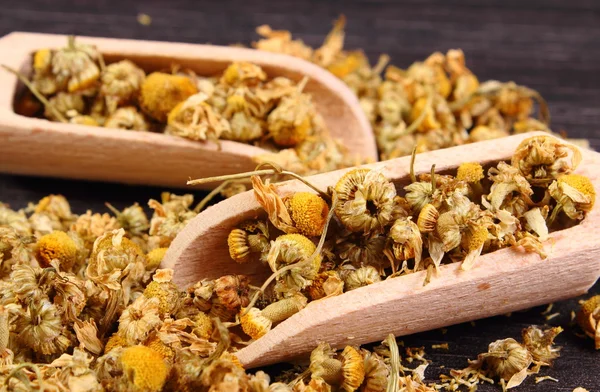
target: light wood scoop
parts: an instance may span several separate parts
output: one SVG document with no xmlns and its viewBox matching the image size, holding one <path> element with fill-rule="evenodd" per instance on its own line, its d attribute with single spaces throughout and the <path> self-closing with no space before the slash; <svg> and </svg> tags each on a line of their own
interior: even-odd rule
<svg viewBox="0 0 600 392">
<path fill-rule="evenodd" d="M 195 178 L 251 171 L 256 165 L 251 158 L 267 151 L 251 145 L 225 140 L 221 141 L 221 150 L 212 142 L 196 142 L 164 134 L 120 130 L 60 123 L 17 115 L 13 109 L 13 101 L 20 86 L 15 76 L 4 70 L 0 70 L 0 171 L 19 174 L 109 181 L 136 184 L 184 187 L 189 177 Z M 77 37 L 78 42 L 96 45 L 108 63 L 128 58 L 147 71 L 167 69 L 175 63 L 200 75 L 210 76 L 222 72 L 232 61 L 247 61 L 260 65 L 270 78 L 284 76 L 297 82 L 306 76 L 310 78 L 304 90 L 311 94 L 332 135 L 342 141 L 351 153 L 377 161 L 377 150 L 370 125 L 354 94 L 343 82 L 327 71 L 309 62 L 290 56 L 245 48 L 134 40 L 82 37 Z M 63 48 L 67 43 L 67 36 L 16 32 L 0 38 L 0 63 L 29 74 L 32 53 L 41 48 Z M 207 189 L 217 184 L 207 184 Z"/>
<path fill-rule="evenodd" d="M 597 206 L 576 226 L 552 233 L 544 245 L 548 258 L 542 260 L 539 255 L 509 248 L 482 255 L 471 270 L 462 271 L 459 263 L 443 265 L 428 285 L 423 286 L 426 272 L 422 271 L 390 279 L 328 298 L 312 302 L 304 309 L 275 327 L 263 337 L 237 353 L 239 360 L 248 368 L 274 363 L 308 353 L 322 340 L 336 347 L 361 344 L 382 340 L 390 333 L 399 336 L 520 310 L 586 293 L 600 275 L 600 210 Z M 226 238 L 230 230 L 243 220 L 264 215 L 250 190 L 216 204 L 195 217 L 174 240 L 160 267 L 174 269 L 174 280 L 180 287 L 186 287 L 204 278 L 214 278 L 227 274 L 238 273 L 250 275 L 254 284 L 258 284 L 271 272 L 259 263 L 236 264 L 228 255 Z M 461 162 L 479 162 L 484 165 L 510 159 L 519 143 L 524 139 L 540 133 L 531 133 L 420 154 L 416 156 L 415 173 L 429 172 L 432 164 L 436 164 L 436 172 L 455 170 Z M 409 183 L 410 156 L 364 166 L 379 170 L 400 189 Z M 576 172 L 590 177 L 596 191 L 600 190 L 600 153 L 582 149 L 583 160 Z M 334 185 L 347 169 L 309 177 L 310 181 L 322 189 Z M 280 184 L 278 190 L 281 195 L 310 190 L 297 180 Z"/>
</svg>

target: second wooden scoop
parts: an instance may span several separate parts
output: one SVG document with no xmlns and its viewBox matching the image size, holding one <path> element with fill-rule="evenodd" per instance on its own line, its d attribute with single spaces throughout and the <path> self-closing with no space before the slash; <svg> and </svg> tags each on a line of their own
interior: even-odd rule
<svg viewBox="0 0 600 392">
<path fill-rule="evenodd" d="M 13 105 L 18 86 L 17 78 L 4 70 L 0 71 L 0 171 L 21 174 L 110 181 L 139 184 L 184 187 L 190 175 L 195 178 L 229 174 L 252 170 L 257 165 L 251 158 L 267 151 L 251 145 L 223 140 L 220 151 L 214 142 L 196 142 L 173 136 L 148 132 L 138 132 L 60 123 L 14 114 Z M 318 112 L 323 116 L 332 136 L 341 140 L 351 153 L 377 161 L 377 151 L 371 127 L 355 95 L 343 82 L 327 71 L 312 63 L 290 56 L 244 48 L 148 41 L 84 37 L 77 37 L 78 42 L 96 45 L 108 63 L 128 58 L 147 71 L 165 69 L 177 64 L 202 76 L 211 76 L 223 71 L 232 61 L 245 61 L 260 65 L 270 78 L 284 76 L 297 82 L 306 77 L 310 78 L 304 90 L 312 95 Z M 32 53 L 43 48 L 63 48 L 67 42 L 67 36 L 29 33 L 12 33 L 0 39 L 0 63 L 29 74 Z M 207 184 L 206 189 L 216 185 Z"/>
<path fill-rule="evenodd" d="M 249 368 L 285 360 L 310 352 L 320 342 L 328 342 L 333 346 L 356 345 L 382 340 L 390 333 L 400 336 L 523 309 L 583 294 L 594 284 L 600 275 L 600 210 L 597 206 L 576 226 L 552 233 L 543 246 L 549 257 L 541 259 L 539 255 L 509 248 L 482 255 L 471 270 L 461 271 L 460 263 L 444 264 L 428 285 L 423 286 L 425 271 L 390 279 L 347 292 L 341 295 L 311 302 L 306 308 L 278 325 L 263 337 L 236 353 L 242 364 Z M 238 273 L 250 275 L 255 285 L 271 273 L 259 263 L 235 264 L 228 255 L 226 239 L 230 230 L 243 220 L 261 216 L 261 208 L 250 191 L 233 197 L 209 208 L 192 220 L 176 238 L 166 254 L 162 267 L 175 269 L 174 281 L 184 288 L 204 278 L 214 278 L 227 274 Z M 510 159 L 520 141 L 539 133 L 531 133 L 416 155 L 415 173 L 427 173 L 433 163 L 440 172 L 456 169 L 460 163 L 476 161 L 484 165 Z M 409 183 L 410 156 L 365 166 L 379 170 L 399 188 Z M 600 190 L 600 153 L 582 149 L 583 160 L 576 172 L 590 177 L 596 191 Z M 336 183 L 347 169 L 310 177 L 310 181 L 323 189 Z M 279 191 L 281 195 L 307 190 L 306 186 L 296 181 L 280 184 Z"/>
</svg>

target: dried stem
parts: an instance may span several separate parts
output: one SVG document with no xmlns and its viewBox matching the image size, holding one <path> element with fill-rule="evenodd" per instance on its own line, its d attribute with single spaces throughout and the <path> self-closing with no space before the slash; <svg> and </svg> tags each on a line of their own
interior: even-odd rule
<svg viewBox="0 0 600 392">
<path fill-rule="evenodd" d="M 69 122 L 38 90 L 37 90 L 29 80 L 16 70 L 10 67 L 5 65 L 1 65 L 4 69 L 14 74 L 30 91 L 44 106 L 51 110 L 56 117 L 60 122 L 67 123 Z"/>
<path fill-rule="evenodd" d="M 323 198 L 328 201 L 331 200 L 329 195 L 308 181 L 303 177 L 293 172 L 285 170 L 273 163 L 266 162 L 259 165 L 255 171 L 240 173 L 197 179 L 188 181 L 186 185 L 198 185 L 208 183 L 225 181 L 248 178 L 252 176 L 275 175 L 284 175 L 292 177 L 300 181 L 318 193 Z M 264 166 L 268 166 L 273 167 L 270 169 L 259 169 Z"/>
<path fill-rule="evenodd" d="M 386 392 L 397 392 L 399 383 L 400 361 L 400 356 L 398 346 L 395 338 L 393 334 L 391 334 L 385 339 L 384 343 L 389 346 L 390 353 L 390 357 L 391 373 L 389 377 Z"/>
<path fill-rule="evenodd" d="M 219 193 L 227 186 L 233 182 L 233 180 L 228 180 L 223 182 L 209 193 L 207 196 L 203 198 L 193 210 L 193 212 L 198 213 L 202 211 L 206 205 L 207 204 Z"/>
<path fill-rule="evenodd" d="M 432 195 L 433 195 L 436 189 L 436 177 L 435 168 L 435 164 L 433 164 L 431 168 L 431 177 Z"/>
<path fill-rule="evenodd" d="M 410 174 L 411 182 L 414 183 L 417 181 L 416 178 L 414 171 L 414 166 L 416 158 L 416 153 L 417 147 L 415 146 L 412 151 L 411 157 L 410 168 Z"/>
</svg>

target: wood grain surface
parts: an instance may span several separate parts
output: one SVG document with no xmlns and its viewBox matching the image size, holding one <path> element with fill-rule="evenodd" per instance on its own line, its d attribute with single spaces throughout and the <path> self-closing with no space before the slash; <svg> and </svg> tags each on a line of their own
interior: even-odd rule
<svg viewBox="0 0 600 392">
<path fill-rule="evenodd" d="M 465 52 L 467 64 L 482 79 L 512 80 L 536 89 L 549 101 L 554 130 L 566 130 L 570 136 L 588 138 L 597 151 L 600 146 L 600 2 L 593 0 L 461 0 L 362 1 L 354 0 L 204 1 L 184 0 L 135 2 L 131 1 L 35 0 L 31 1 L 3 1 L 0 16 L 0 36 L 13 31 L 26 31 L 214 44 L 247 43 L 257 39 L 254 28 L 265 23 L 275 28 L 288 28 L 309 44 L 318 45 L 330 28 L 332 20 L 343 12 L 348 18 L 346 43 L 348 48 L 364 48 L 373 61 L 381 53 L 388 53 L 396 65 L 404 67 L 436 50 L 462 48 Z M 427 380 L 434 380 L 451 368 L 462 368 L 493 340 L 509 337 L 518 338 L 522 329 L 532 324 L 562 325 L 565 329 L 556 342 L 564 348 L 553 368 L 541 372 L 559 379 L 558 383 L 547 381 L 536 385 L 532 376 L 516 391 L 570 392 L 579 385 L 593 391 L 600 391 L 600 353 L 594 351 L 592 341 L 576 337 L 577 329 L 570 326 L 570 313 L 577 308 L 578 298 L 556 303 L 552 311 L 560 314 L 548 322 L 541 313 L 545 307 L 477 321 L 475 325 L 465 324 L 402 338 L 406 346 L 424 346 L 431 364 L 426 372 Z M 89 209 L 105 211 L 104 202 L 109 201 L 119 207 L 160 197 L 160 192 L 167 189 L 8 176 L 0 176 L 0 200 L 18 208 L 49 193 L 61 193 L 68 197 L 76 214 Z M 139 12 L 152 16 L 152 23 L 149 27 L 137 24 L 136 17 Z M 449 342 L 449 351 L 432 349 L 430 345 Z M 499 391 L 499 386 L 483 385 L 479 391 Z M 589 293 L 600 294 L 598 282 Z M 429 305 L 422 303 L 422 310 L 426 313 Z"/>
</svg>

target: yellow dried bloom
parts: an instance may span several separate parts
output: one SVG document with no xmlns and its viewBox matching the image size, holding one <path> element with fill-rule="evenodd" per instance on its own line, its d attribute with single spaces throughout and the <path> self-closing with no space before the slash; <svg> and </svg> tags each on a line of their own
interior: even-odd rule
<svg viewBox="0 0 600 392">
<path fill-rule="evenodd" d="M 395 205 L 396 190 L 393 184 L 386 179 L 381 173 L 367 169 L 353 169 L 342 176 L 335 186 L 339 201 L 335 210 L 336 215 L 347 229 L 354 232 L 362 232 L 366 233 L 379 232 L 391 221 Z"/>
<path fill-rule="evenodd" d="M 77 247 L 74 241 L 65 232 L 59 231 L 53 231 L 52 233 L 42 236 L 38 241 L 36 247 L 36 257 L 41 267 L 45 268 L 50 266 L 51 261 L 55 259 L 59 261 L 60 265 L 63 270 L 69 270 L 74 265 L 77 255 Z"/>
<path fill-rule="evenodd" d="M 266 73 L 262 70 L 260 66 L 246 62 L 234 62 L 225 69 L 221 78 L 222 83 L 234 86 L 242 85 L 253 86 L 267 79 Z"/>
<path fill-rule="evenodd" d="M 30 348 L 37 353 L 46 355 L 58 353 L 63 353 L 71 345 L 71 341 L 64 333 L 66 332 L 61 320 L 59 311 L 57 307 L 44 298 L 34 298 L 29 306 L 27 311 L 20 314 L 15 326 L 19 332 L 18 337 L 19 342 Z"/>
<path fill-rule="evenodd" d="M 322 258 L 320 254 L 313 258 L 310 263 L 305 263 L 316 250 L 315 244 L 308 238 L 299 234 L 287 234 L 278 237 L 273 243 L 267 257 L 268 264 L 273 272 L 290 265 L 295 265 L 296 267 L 282 274 L 280 279 L 285 281 L 288 286 L 302 289 L 309 285 L 312 280 L 316 277 L 320 267 Z"/>
<path fill-rule="evenodd" d="M 402 218 L 395 221 L 390 230 L 389 236 L 393 241 L 392 247 L 394 256 L 398 261 L 403 261 L 413 257 L 415 260 L 415 267 L 417 270 L 421 260 L 423 241 L 418 226 L 409 218 Z"/>
<path fill-rule="evenodd" d="M 382 281 L 380 275 L 376 268 L 372 266 L 364 266 L 357 269 L 351 270 L 344 277 L 345 291 L 350 291 L 362 287 L 375 283 Z"/>
<path fill-rule="evenodd" d="M 338 386 L 342 391 L 352 392 L 358 389 L 363 382 L 365 375 L 364 360 L 360 353 L 353 346 L 346 346 L 342 353 L 339 355 L 339 359 L 334 358 L 334 352 L 327 343 L 322 343 L 311 353 L 310 360 L 311 379 L 321 379 L 331 385 Z"/>
<path fill-rule="evenodd" d="M 308 294 L 312 300 L 317 300 L 322 298 L 341 294 L 343 293 L 344 283 L 337 271 L 333 270 L 334 271 L 325 271 L 320 273 L 312 282 L 310 286 L 306 289 Z"/>
<path fill-rule="evenodd" d="M 509 132 L 503 129 L 493 128 L 483 125 L 478 125 L 469 132 L 469 138 L 471 142 L 476 142 L 495 139 L 510 136 Z"/>
<path fill-rule="evenodd" d="M 593 338 L 595 342 L 595 346 L 596 350 L 600 350 L 600 295 L 596 295 L 588 299 L 582 304 L 580 309 L 577 314 L 577 321 L 579 325 L 589 337 Z"/>
<path fill-rule="evenodd" d="M 116 219 L 108 214 L 101 214 L 97 213 L 93 214 L 89 209 L 85 214 L 80 215 L 74 223 L 70 225 L 70 230 L 76 232 L 85 242 L 87 247 L 91 248 L 96 239 L 104 234 L 113 230 L 119 229 L 119 225 Z"/>
<path fill-rule="evenodd" d="M 270 331 L 272 325 L 283 321 L 295 314 L 305 307 L 307 303 L 307 298 L 300 294 L 295 294 L 294 296 L 280 300 L 269 305 L 262 310 L 255 308 L 251 308 L 247 313 L 242 316 L 240 320 L 243 331 L 253 339 L 258 339 Z M 243 307 L 240 311 L 243 313 L 247 310 Z"/>
<path fill-rule="evenodd" d="M 236 228 L 231 230 L 229 234 L 227 239 L 229 252 L 231 258 L 238 263 L 244 263 L 250 260 L 250 247 L 248 243 L 248 233 L 241 229 Z"/>
<path fill-rule="evenodd" d="M 155 351 L 168 363 L 172 363 L 176 352 L 167 345 L 159 338 L 157 334 L 153 334 L 143 345 Z"/>
<path fill-rule="evenodd" d="M 161 355 L 150 348 L 139 345 L 124 349 L 120 359 L 123 368 L 125 376 L 134 387 L 139 391 L 144 391 L 157 392 L 161 391 L 168 375 L 168 369 Z"/>
<path fill-rule="evenodd" d="M 194 318 L 194 326 L 192 332 L 197 336 L 208 340 L 211 336 L 213 332 L 214 328 L 213 323 L 211 319 L 207 314 L 203 312 L 199 312 Z"/>
<path fill-rule="evenodd" d="M 422 120 L 417 128 L 419 131 L 424 132 L 436 129 L 440 129 L 442 125 L 436 118 L 435 111 L 431 105 L 427 105 L 429 98 L 423 97 L 416 101 L 412 109 L 410 118 L 412 122 L 416 122 L 422 114 L 424 110 L 426 114 L 423 120 Z"/>
<path fill-rule="evenodd" d="M 60 119 L 56 117 L 55 111 L 57 111 L 66 118 L 70 119 L 81 115 L 85 110 L 85 103 L 83 97 L 79 94 L 60 92 L 48 100 L 51 106 L 45 106 L 44 116 L 50 120 L 55 121 L 60 121 Z"/>
<path fill-rule="evenodd" d="M 369 265 L 375 267 L 383 275 L 383 270 L 389 266 L 389 261 L 385 258 L 384 251 L 387 240 L 387 236 L 381 235 L 365 236 L 361 234 L 354 234 L 345 238 L 337 245 L 336 250 L 342 260 L 348 260 L 357 268 L 362 266 Z"/>
<path fill-rule="evenodd" d="M 384 392 L 386 389 L 390 372 L 383 359 L 378 354 L 370 352 L 364 349 L 361 350 L 364 360 L 365 378 L 360 390 L 362 392 Z"/>
<path fill-rule="evenodd" d="M 55 52 L 52 57 L 52 73 L 55 75 L 59 85 L 66 84 L 69 92 L 81 91 L 92 87 L 100 77 L 100 70 L 98 66 L 95 62 L 99 56 L 97 49 L 90 45 L 80 44 L 76 44 L 74 37 L 69 37 L 69 41 L 68 46 Z"/>
<path fill-rule="evenodd" d="M 160 325 L 161 321 L 159 314 L 159 304 L 160 302 L 158 298 L 153 298 L 149 299 L 143 295 L 138 298 L 124 310 L 119 319 L 119 325 L 118 332 L 125 340 L 130 345 L 137 344 L 145 340 L 149 333 L 156 327 Z"/>
<path fill-rule="evenodd" d="M 554 339 L 564 330 L 560 327 L 555 327 L 543 330 L 536 326 L 530 326 L 522 331 L 522 339 L 525 346 L 531 354 L 534 361 L 543 363 L 545 365 L 551 366 L 554 360 L 560 356 L 559 352 L 561 348 L 554 346 Z"/>
<path fill-rule="evenodd" d="M 169 281 L 165 282 L 158 282 L 154 280 L 145 288 L 143 295 L 147 298 L 158 298 L 159 302 L 158 306 L 159 314 L 163 317 L 169 314 L 175 313 L 179 305 L 180 300 L 179 291 L 174 283 Z"/>
<path fill-rule="evenodd" d="M 323 231 L 329 211 L 329 207 L 325 200 L 313 193 L 307 192 L 298 192 L 289 197 L 285 198 L 284 201 L 290 212 L 294 225 L 300 233 L 306 236 L 320 236 Z"/>
<path fill-rule="evenodd" d="M 87 276 L 91 278 L 96 278 L 106 274 L 112 274 L 116 269 L 123 270 L 131 264 L 139 262 L 145 266 L 146 258 L 140 247 L 129 239 L 124 236 L 124 229 L 118 229 L 104 234 L 95 241 L 86 271 Z"/>
<path fill-rule="evenodd" d="M 439 213 L 437 209 L 432 204 L 428 203 L 421 210 L 418 216 L 417 225 L 419 229 L 422 233 L 428 233 L 434 231 L 439 217 Z"/>
<path fill-rule="evenodd" d="M 48 70 L 51 64 L 52 53 L 51 50 L 46 48 L 47 49 L 41 49 L 35 52 L 33 60 L 33 68 L 36 73 L 40 73 L 44 72 Z"/>
<path fill-rule="evenodd" d="M 284 97 L 279 104 L 269 115 L 267 119 L 267 127 L 275 143 L 280 146 L 287 147 L 294 146 L 305 140 L 310 133 L 312 128 L 312 119 L 314 116 L 314 108 L 311 97 L 306 94 L 297 93 L 290 96 Z"/>
<path fill-rule="evenodd" d="M 136 100 L 143 81 L 145 77 L 145 72 L 129 60 L 123 60 L 106 66 L 101 78 L 101 83 L 100 92 L 105 98 L 108 111 L 110 114 L 120 105 L 132 103 Z"/>
<path fill-rule="evenodd" d="M 123 348 L 128 346 L 127 342 L 122 336 L 117 333 L 114 333 L 108 340 L 105 345 L 104 350 L 104 354 L 108 353 L 112 350 L 118 348 Z"/>
<path fill-rule="evenodd" d="M 533 359 L 527 348 L 522 345 L 512 338 L 507 339 L 497 340 L 489 345 L 488 352 L 480 356 L 487 365 L 491 376 L 496 376 L 501 378 L 511 384 L 518 383 L 516 387 L 527 375 L 527 370 Z"/>
<path fill-rule="evenodd" d="M 169 114 L 177 104 L 184 101 L 190 96 L 197 93 L 197 88 L 189 78 L 182 76 L 155 72 L 147 76 L 142 84 L 140 96 L 140 106 L 144 112 L 156 120 L 162 123 L 166 123 Z"/>
<path fill-rule="evenodd" d="M 223 132 L 230 130 L 230 124 L 219 112 L 215 111 L 213 107 L 207 103 L 208 96 L 204 93 L 200 92 L 189 97 L 175 106 L 168 115 L 166 133 L 187 138 L 193 140 L 199 140 L 203 141 L 208 139 L 215 140 L 219 138 Z"/>
<path fill-rule="evenodd" d="M 149 124 L 141 113 L 133 106 L 129 106 L 117 109 L 108 117 L 104 123 L 104 128 L 108 128 L 139 131 L 149 131 Z"/>
<path fill-rule="evenodd" d="M 558 203 L 549 221 L 553 221 L 559 210 L 563 210 L 568 217 L 572 219 L 583 219 L 585 212 L 590 212 L 594 205 L 596 193 L 592 183 L 588 177 L 576 174 L 568 174 L 560 177 L 550 185 L 549 190 L 550 194 Z"/>
<path fill-rule="evenodd" d="M 464 181 L 471 183 L 476 183 L 485 177 L 484 176 L 483 168 L 480 163 L 474 162 L 467 163 L 462 163 L 457 170 L 457 174 L 456 178 L 459 180 Z"/>
<path fill-rule="evenodd" d="M 533 183 L 546 184 L 564 174 L 569 174 L 577 168 L 582 158 L 581 153 L 578 148 L 569 144 L 561 142 L 555 137 L 542 135 L 526 139 L 520 143 L 512 157 L 511 161 L 511 165 L 519 169 L 520 173 L 528 180 Z"/>
<path fill-rule="evenodd" d="M 150 251 L 146 256 L 146 269 L 151 271 L 159 267 L 168 249 L 169 248 L 163 247 L 165 248 L 157 248 Z"/>
</svg>

